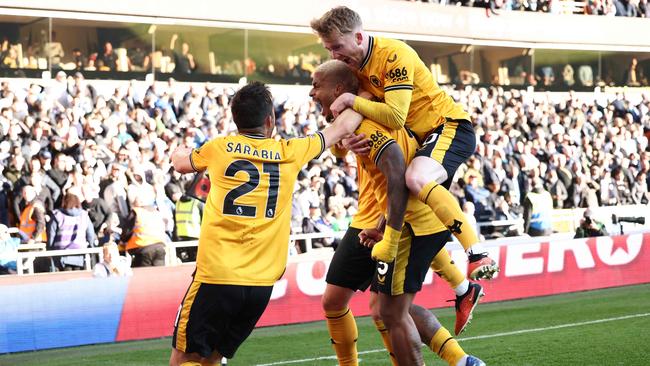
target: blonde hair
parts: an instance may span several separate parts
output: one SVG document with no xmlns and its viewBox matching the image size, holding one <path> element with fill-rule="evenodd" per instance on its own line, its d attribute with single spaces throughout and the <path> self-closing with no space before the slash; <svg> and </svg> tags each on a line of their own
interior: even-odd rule
<svg viewBox="0 0 650 366">
<path fill-rule="evenodd" d="M 313 19 L 310 23 L 311 28 L 321 37 L 326 37 L 339 34 L 349 34 L 362 27 L 362 22 L 358 13 L 344 6 L 340 6 L 330 10 L 317 19 Z"/>
</svg>

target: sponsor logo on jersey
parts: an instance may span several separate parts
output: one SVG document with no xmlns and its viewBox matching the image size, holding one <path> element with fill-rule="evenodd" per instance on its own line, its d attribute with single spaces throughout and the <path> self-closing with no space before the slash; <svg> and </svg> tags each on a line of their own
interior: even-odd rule
<svg viewBox="0 0 650 366">
<path fill-rule="evenodd" d="M 408 79 L 408 72 L 405 67 L 399 68 L 401 67 L 396 67 L 396 68 L 389 70 L 386 74 L 386 78 L 391 80 L 391 83 L 395 83 L 405 81 L 409 80 Z"/>
<path fill-rule="evenodd" d="M 373 75 L 371 75 L 370 78 L 370 82 L 376 87 L 381 87 L 381 82 L 377 76 Z"/>
</svg>

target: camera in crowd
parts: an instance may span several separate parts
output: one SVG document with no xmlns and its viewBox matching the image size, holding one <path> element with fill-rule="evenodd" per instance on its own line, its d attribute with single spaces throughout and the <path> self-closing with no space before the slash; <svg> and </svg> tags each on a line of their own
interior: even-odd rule
<svg viewBox="0 0 650 366">
<path fill-rule="evenodd" d="M 615 224 L 625 222 L 633 223 L 643 225 L 645 224 L 645 217 L 641 216 L 642 217 L 629 217 L 621 216 L 619 217 L 614 214 L 612 214 L 612 223 Z"/>
</svg>

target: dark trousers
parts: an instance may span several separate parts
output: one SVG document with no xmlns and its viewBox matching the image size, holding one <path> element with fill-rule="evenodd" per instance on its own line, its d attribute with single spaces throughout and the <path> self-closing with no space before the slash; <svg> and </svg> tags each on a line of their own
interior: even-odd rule
<svg viewBox="0 0 650 366">
<path fill-rule="evenodd" d="M 153 244 L 139 248 L 130 250 L 129 253 L 133 258 L 133 267 L 161 266 L 165 266 L 165 254 L 166 256 L 165 245 L 162 243 Z"/>
</svg>

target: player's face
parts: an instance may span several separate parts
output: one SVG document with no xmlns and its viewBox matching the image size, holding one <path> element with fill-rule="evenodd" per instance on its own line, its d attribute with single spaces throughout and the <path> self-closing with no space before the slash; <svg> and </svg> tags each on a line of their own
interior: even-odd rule
<svg viewBox="0 0 650 366">
<path fill-rule="evenodd" d="M 324 76 L 321 72 L 315 72 L 313 76 L 312 83 L 312 88 L 309 95 L 313 100 L 321 106 L 323 110 L 323 114 L 327 117 L 331 117 L 331 112 L 329 108 L 336 98 L 335 89 L 333 83 L 327 81 Z"/>
<path fill-rule="evenodd" d="M 322 43 L 329 53 L 331 58 L 342 61 L 349 67 L 354 70 L 357 70 L 361 65 L 365 56 L 361 41 L 362 40 L 361 33 L 353 32 L 354 33 L 342 34 L 334 34 L 321 38 Z"/>
</svg>

